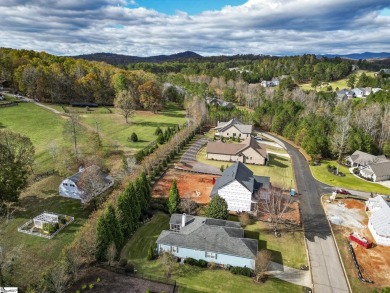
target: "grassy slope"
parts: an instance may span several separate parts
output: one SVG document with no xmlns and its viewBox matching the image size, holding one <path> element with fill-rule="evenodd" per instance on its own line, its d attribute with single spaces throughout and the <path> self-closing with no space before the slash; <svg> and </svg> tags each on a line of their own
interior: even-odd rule
<svg viewBox="0 0 390 293">
<path fill-rule="evenodd" d="M 293 173 L 292 166 L 290 158 L 273 154 L 269 154 L 270 161 L 269 162 L 269 166 L 262 166 L 246 164 L 247 167 L 254 172 L 255 175 L 267 176 L 271 177 L 271 181 L 274 186 L 280 186 L 287 189 L 295 186 L 295 181 Z M 206 145 L 199 150 L 197 155 L 197 159 L 199 162 L 218 167 L 219 168 L 222 164 L 226 169 L 227 165 L 232 165 L 232 162 L 228 162 L 211 160 L 206 160 Z M 282 150 L 279 151 L 282 152 Z"/>
<path fill-rule="evenodd" d="M 330 82 L 329 85 L 331 85 L 333 89 L 334 92 L 338 86 L 339 89 L 348 88 L 347 82 L 348 80 L 348 75 L 347 77 L 336 81 Z M 374 76 L 374 72 L 370 72 L 365 70 L 358 70 L 357 72 L 353 72 L 352 74 L 356 74 L 357 77 L 356 81 L 357 81 L 360 75 L 364 72 L 369 76 Z M 313 90 L 312 86 L 311 88 L 311 83 L 305 83 L 298 85 L 304 90 Z M 322 88 L 317 86 L 317 90 L 326 90 L 327 85 Z"/>
<path fill-rule="evenodd" d="M 95 129 L 96 129 L 96 120 L 99 124 L 99 128 L 102 134 L 103 140 L 103 145 L 108 145 L 113 141 L 117 141 L 121 145 L 125 147 L 125 150 L 130 150 L 139 149 L 144 147 L 156 139 L 154 134 L 155 130 L 158 126 L 164 130 L 166 128 L 185 123 L 185 111 L 177 108 L 173 104 L 167 109 L 156 114 L 146 111 L 137 111 L 134 117 L 129 119 L 130 123 L 126 124 L 123 116 L 115 112 L 112 114 L 101 114 L 97 113 L 87 114 L 82 114 L 83 121 Z M 137 134 L 139 141 L 134 143 L 127 140 L 134 131 Z"/>
<path fill-rule="evenodd" d="M 358 178 L 349 172 L 348 168 L 341 166 L 339 170 L 347 175 L 344 177 L 337 176 L 332 174 L 327 171 L 327 165 L 329 164 L 337 166 L 337 163 L 334 161 L 322 161 L 321 166 L 310 166 L 313 176 L 318 180 L 326 184 L 338 187 L 369 192 L 384 194 L 390 194 L 390 189 L 383 186 L 379 184 L 375 183 L 368 182 Z"/>
<path fill-rule="evenodd" d="M 270 279 L 265 284 L 257 285 L 252 280 L 246 277 L 233 275 L 229 272 L 222 270 L 210 270 L 184 265 L 177 265 L 172 278 L 181 284 L 189 288 L 180 292 L 191 292 L 191 289 L 203 292 L 254 292 L 262 290 L 265 292 L 302 292 L 301 287 L 276 279 Z M 164 214 L 156 214 L 151 222 L 144 225 L 137 231 L 126 245 L 122 251 L 122 256 L 127 258 L 134 263 L 138 271 L 143 273 L 152 275 L 163 276 L 163 271 L 158 261 L 146 261 L 147 250 L 150 245 L 154 244 L 161 231 L 168 228 L 169 216 Z"/>
<path fill-rule="evenodd" d="M 16 247 L 21 247 L 21 256 L 16 268 L 14 275 L 14 281 L 13 285 L 21 286 L 41 280 L 41 274 L 50 266 L 55 264 L 62 250 L 65 246 L 73 241 L 76 232 L 83 224 L 91 211 L 81 208 L 80 201 L 61 197 L 58 194 L 58 186 L 63 178 L 55 176 L 51 176 L 36 183 L 27 189 L 23 194 L 20 200 L 20 205 L 19 209 L 10 222 L 6 223 L 0 224 L 0 230 L 5 236 L 6 242 L 0 235 L 0 242 L 7 249 L 12 249 Z M 51 240 L 18 232 L 16 228 L 44 211 L 47 211 L 69 215 L 74 217 L 76 220 L 63 230 Z"/>
<path fill-rule="evenodd" d="M 35 147 L 36 153 L 36 162 L 35 169 L 44 170 L 48 168 L 48 164 L 51 163 L 50 156 L 47 151 L 49 143 L 55 143 L 59 145 L 63 145 L 63 127 L 65 120 L 52 112 L 30 103 L 22 103 L 18 106 L 5 108 L 0 109 L 0 122 L 8 129 L 28 136 L 31 140 Z"/>
</svg>

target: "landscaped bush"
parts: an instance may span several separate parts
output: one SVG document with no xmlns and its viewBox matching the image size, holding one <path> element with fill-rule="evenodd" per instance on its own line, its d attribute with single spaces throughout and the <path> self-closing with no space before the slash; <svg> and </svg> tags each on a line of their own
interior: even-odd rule
<svg viewBox="0 0 390 293">
<path fill-rule="evenodd" d="M 246 226 L 250 225 L 252 221 L 248 213 L 242 213 L 239 217 L 239 219 L 241 226 L 245 227 Z"/>
<path fill-rule="evenodd" d="M 245 267 L 244 267 L 233 266 L 229 269 L 231 273 L 237 275 L 241 275 L 249 277 L 252 277 L 253 275 L 253 270 L 249 268 Z"/>
<path fill-rule="evenodd" d="M 136 133 L 134 131 L 131 135 L 130 140 L 133 142 L 137 142 L 138 141 L 138 137 Z"/>
<path fill-rule="evenodd" d="M 360 172 L 359 167 L 358 169 L 357 167 L 353 169 L 353 173 L 356 175 L 359 175 Z"/>
<path fill-rule="evenodd" d="M 184 262 L 184 263 L 188 264 L 192 266 L 196 266 L 200 267 L 205 268 L 208 266 L 208 262 L 204 260 L 198 260 L 191 258 L 186 258 Z"/>
<path fill-rule="evenodd" d="M 42 227 L 43 231 L 48 232 L 50 234 L 52 234 L 59 229 L 59 225 L 58 223 L 54 224 L 48 223 L 44 223 Z"/>
<path fill-rule="evenodd" d="M 126 266 L 127 262 L 127 259 L 122 259 L 124 258 L 120 259 L 119 264 L 119 266 L 123 267 Z"/>
<path fill-rule="evenodd" d="M 127 263 L 125 267 L 125 271 L 126 273 L 130 273 L 133 274 L 135 270 L 134 265 L 130 263 Z"/>
<path fill-rule="evenodd" d="M 219 264 L 218 264 L 214 262 L 209 262 L 208 264 L 208 268 L 211 270 L 215 270 L 219 268 Z"/>
</svg>

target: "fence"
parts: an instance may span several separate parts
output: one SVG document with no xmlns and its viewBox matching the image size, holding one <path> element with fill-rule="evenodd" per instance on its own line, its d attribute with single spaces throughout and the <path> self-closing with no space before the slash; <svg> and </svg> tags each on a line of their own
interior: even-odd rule
<svg viewBox="0 0 390 293">
<path fill-rule="evenodd" d="M 52 239 L 54 237 L 62 230 L 67 226 L 74 221 L 74 217 L 66 216 L 70 218 L 70 220 L 68 221 L 51 235 L 46 235 L 39 232 L 34 232 L 30 230 L 25 230 L 24 228 L 31 224 L 33 221 L 34 220 L 30 220 L 21 226 L 17 228 L 18 232 L 41 237 L 48 239 Z M 59 216 L 65 216 L 65 215 L 48 212 L 44 211 L 43 213 L 48 213 L 53 214 Z"/>
<path fill-rule="evenodd" d="M 103 264 L 98 264 L 97 266 L 104 269 L 120 274 L 135 278 L 152 281 L 164 284 L 173 286 L 172 291 L 172 293 L 183 292 L 179 290 L 179 286 L 177 284 L 176 280 L 170 279 L 165 278 L 149 274 L 140 273 L 136 272 L 130 272 L 125 269 L 126 268 L 115 267 Z"/>
<path fill-rule="evenodd" d="M 366 283 L 370 283 L 370 284 L 374 283 L 373 281 L 367 278 L 364 278 L 362 273 L 362 269 L 358 263 L 353 247 L 350 241 L 346 241 L 348 242 L 349 250 L 351 254 L 355 267 L 356 268 L 359 280 Z"/>
</svg>

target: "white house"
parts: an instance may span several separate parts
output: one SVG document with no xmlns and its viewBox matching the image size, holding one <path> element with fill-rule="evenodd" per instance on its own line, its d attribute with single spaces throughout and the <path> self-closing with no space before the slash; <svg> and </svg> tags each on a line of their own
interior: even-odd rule
<svg viewBox="0 0 390 293">
<path fill-rule="evenodd" d="M 263 176 L 255 176 L 251 170 L 247 168 L 242 162 L 237 162 L 223 171 L 222 176 L 216 179 L 215 183 L 211 192 L 210 196 L 213 197 L 218 194 L 220 196 L 225 199 L 228 205 L 228 210 L 240 212 L 245 211 L 252 211 L 255 209 L 257 202 L 254 198 L 254 195 L 259 188 L 270 188 L 270 178 Z"/>
<path fill-rule="evenodd" d="M 237 222 L 194 216 L 177 214 L 173 214 L 170 219 L 170 231 L 166 230 L 162 231 L 157 240 L 158 250 L 159 254 L 166 251 L 170 252 L 175 256 L 181 259 L 192 258 L 198 260 L 203 260 L 216 263 L 222 265 L 227 265 L 252 268 L 253 269 L 255 265 L 255 260 L 258 250 L 258 241 L 254 239 L 244 238 L 244 231 L 241 227 L 239 222 Z"/>
<path fill-rule="evenodd" d="M 380 161 L 382 162 L 368 164 L 367 166 L 362 168 L 359 172 L 361 176 L 371 180 L 375 182 L 387 180 L 390 180 L 390 160 L 386 161 Z"/>
<path fill-rule="evenodd" d="M 377 196 L 366 201 L 366 209 L 372 213 L 369 218 L 368 227 L 371 233 L 377 244 L 386 246 L 390 246 L 390 203 L 385 201 L 382 196 Z"/>
<path fill-rule="evenodd" d="M 83 173 L 87 170 L 92 171 L 93 169 L 98 171 L 97 173 L 101 177 L 98 184 L 96 184 L 96 189 L 94 192 L 94 197 L 102 193 L 112 186 L 113 186 L 114 182 L 113 178 L 107 174 L 100 171 L 100 167 L 96 166 L 97 165 L 93 165 L 85 169 L 80 169 L 79 172 L 63 180 L 59 186 L 59 192 L 60 196 L 78 199 L 85 203 L 84 191 L 79 183 Z"/>
<path fill-rule="evenodd" d="M 251 125 L 247 125 L 243 124 L 236 119 L 235 118 L 227 122 L 218 122 L 217 127 L 215 127 L 216 135 L 226 138 L 233 138 L 240 137 L 241 140 L 250 137 L 251 134 L 253 130 L 253 126 Z"/>
</svg>

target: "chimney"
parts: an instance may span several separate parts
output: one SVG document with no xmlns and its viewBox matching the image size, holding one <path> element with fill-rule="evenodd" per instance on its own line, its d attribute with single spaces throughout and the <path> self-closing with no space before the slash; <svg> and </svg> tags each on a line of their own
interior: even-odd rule
<svg viewBox="0 0 390 293">
<path fill-rule="evenodd" d="M 184 212 L 182 215 L 182 225 L 180 226 L 185 227 L 186 223 L 186 215 Z"/>
</svg>

